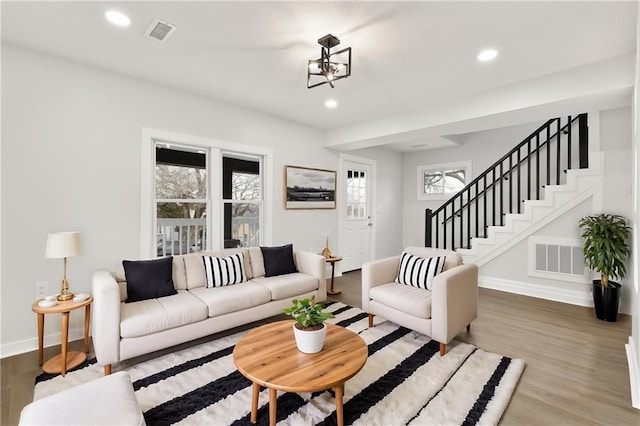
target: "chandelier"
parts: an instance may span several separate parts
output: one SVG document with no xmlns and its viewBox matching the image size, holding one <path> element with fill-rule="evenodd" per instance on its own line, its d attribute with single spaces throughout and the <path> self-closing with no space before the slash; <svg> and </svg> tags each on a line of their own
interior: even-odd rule
<svg viewBox="0 0 640 426">
<path fill-rule="evenodd" d="M 340 39 L 330 34 L 328 34 L 318 40 L 318 44 L 322 45 L 321 52 L 321 58 L 308 61 L 307 78 L 307 88 L 312 88 L 328 83 L 333 89 L 335 86 L 335 81 L 351 76 L 351 47 L 347 48 L 331 53 L 330 49 L 340 44 Z"/>
</svg>

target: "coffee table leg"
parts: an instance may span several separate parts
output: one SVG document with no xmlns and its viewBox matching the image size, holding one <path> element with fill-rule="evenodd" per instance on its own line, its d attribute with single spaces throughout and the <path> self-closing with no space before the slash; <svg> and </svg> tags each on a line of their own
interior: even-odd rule
<svg viewBox="0 0 640 426">
<path fill-rule="evenodd" d="M 258 400 L 260 390 L 260 386 L 259 384 L 254 382 L 253 385 L 252 397 L 251 418 L 251 423 L 255 423 L 257 422 L 257 418 Z"/>
<path fill-rule="evenodd" d="M 338 426 L 343 426 L 343 403 L 344 387 L 344 383 L 343 383 L 335 387 L 336 412 L 337 422 Z"/>
<path fill-rule="evenodd" d="M 276 424 L 277 401 L 277 393 L 276 389 L 271 389 L 270 387 L 269 392 L 269 422 L 270 426 L 275 426 Z"/>
</svg>

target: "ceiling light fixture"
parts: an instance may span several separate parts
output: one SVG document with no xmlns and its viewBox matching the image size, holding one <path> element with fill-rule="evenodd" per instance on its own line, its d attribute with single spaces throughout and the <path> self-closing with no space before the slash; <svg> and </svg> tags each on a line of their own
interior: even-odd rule
<svg viewBox="0 0 640 426">
<path fill-rule="evenodd" d="M 125 27 L 130 25 L 130 18 L 126 15 L 118 11 L 113 10 L 105 11 L 105 16 L 108 21 L 113 24 L 117 26 Z"/>
<path fill-rule="evenodd" d="M 336 108 L 338 104 L 336 100 L 327 100 L 325 103 L 325 107 L 329 108 L 330 109 Z"/>
<path fill-rule="evenodd" d="M 330 34 L 318 39 L 318 44 L 322 45 L 321 52 L 321 58 L 308 61 L 307 76 L 307 88 L 313 88 L 327 83 L 334 89 L 336 80 L 349 77 L 351 74 L 351 47 L 346 48 L 336 52 L 331 53 L 330 49 L 340 44 L 340 39 Z M 316 78 L 314 76 L 320 77 L 320 81 Z M 312 83 L 312 79 L 317 81 Z"/>
<path fill-rule="evenodd" d="M 498 51 L 494 49 L 487 49 L 482 51 L 478 54 L 477 59 L 482 62 L 487 62 L 492 60 L 496 58 L 498 54 Z"/>
</svg>

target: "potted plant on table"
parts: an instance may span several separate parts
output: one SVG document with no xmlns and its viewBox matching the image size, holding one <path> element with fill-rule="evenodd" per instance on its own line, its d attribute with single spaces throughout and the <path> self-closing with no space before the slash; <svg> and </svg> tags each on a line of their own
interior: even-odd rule
<svg viewBox="0 0 640 426">
<path fill-rule="evenodd" d="M 626 225 L 626 219 L 619 215 L 599 214 L 585 217 L 580 220 L 579 226 L 582 230 L 583 250 L 586 266 L 601 273 L 601 279 L 592 281 L 592 289 L 595 311 L 598 319 L 614 323 L 617 319 L 621 285 L 611 280 L 616 278 L 623 279 L 626 274 L 626 260 L 630 253 L 627 242 L 631 228 Z"/>
<path fill-rule="evenodd" d="M 300 300 L 296 299 L 292 299 L 292 306 L 283 310 L 283 313 L 292 317 L 295 321 L 293 325 L 294 334 L 298 350 L 304 353 L 317 353 L 322 349 L 326 333 L 327 327 L 324 321 L 335 316 L 329 312 L 323 311 L 323 305 L 315 303 L 315 296 L 311 296 L 313 297 Z"/>
</svg>

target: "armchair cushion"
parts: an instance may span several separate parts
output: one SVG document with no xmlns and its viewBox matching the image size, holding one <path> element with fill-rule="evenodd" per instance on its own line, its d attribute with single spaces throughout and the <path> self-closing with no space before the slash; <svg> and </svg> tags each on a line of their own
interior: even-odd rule
<svg viewBox="0 0 640 426">
<path fill-rule="evenodd" d="M 424 258 L 403 252 L 401 256 L 400 264 L 397 276 L 395 282 L 423 289 L 431 289 L 434 276 L 442 272 L 446 260 L 446 256 L 440 256 L 428 258 Z"/>
<path fill-rule="evenodd" d="M 390 283 L 371 288 L 368 294 L 372 300 L 397 310 L 423 319 L 431 319 L 432 292 L 428 290 L 406 285 L 395 283 Z"/>
</svg>

